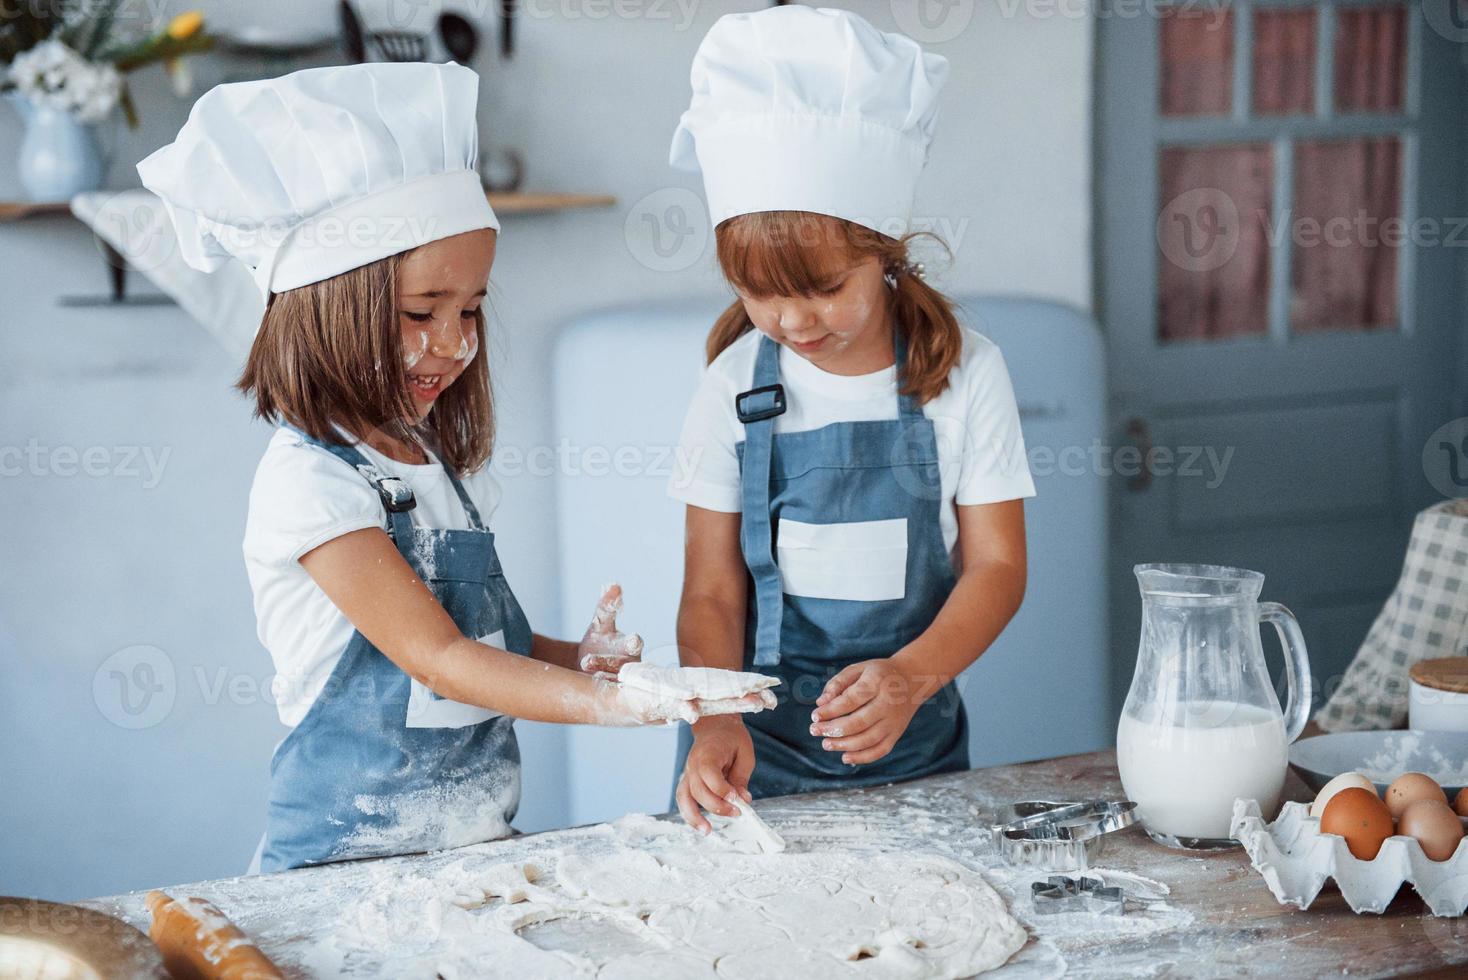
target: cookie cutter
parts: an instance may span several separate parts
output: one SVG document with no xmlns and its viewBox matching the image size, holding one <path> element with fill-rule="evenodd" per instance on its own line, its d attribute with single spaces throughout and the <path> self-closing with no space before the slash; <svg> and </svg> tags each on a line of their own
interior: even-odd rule
<svg viewBox="0 0 1468 980">
<path fill-rule="evenodd" d="M 1102 879 L 1083 875 L 1078 878 L 1051 876 L 1045 881 L 1036 881 L 1031 884 L 1031 897 L 1034 910 L 1037 914 L 1048 915 L 1080 912 L 1103 915 L 1121 915 L 1125 913 L 1125 892 L 1118 886 L 1108 886 Z"/>
<path fill-rule="evenodd" d="M 1094 800 L 1078 802 L 1023 801 L 1000 808 L 991 827 L 991 838 L 1001 858 L 1010 866 L 1054 871 L 1083 870 L 1090 867 L 1102 848 L 1104 836 L 1131 826 L 1136 820 L 1136 802 Z"/>
</svg>

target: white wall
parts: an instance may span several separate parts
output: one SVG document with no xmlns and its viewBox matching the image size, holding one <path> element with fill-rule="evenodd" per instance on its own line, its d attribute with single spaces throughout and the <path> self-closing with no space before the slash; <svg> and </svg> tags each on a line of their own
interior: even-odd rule
<svg viewBox="0 0 1468 980">
<path fill-rule="evenodd" d="M 243 868 L 260 830 L 269 751 L 282 732 L 271 707 L 248 690 L 270 673 L 257 642 L 238 547 L 250 474 L 267 434 L 227 387 L 237 366 L 174 308 L 59 309 L 58 294 L 102 291 L 106 281 L 90 237 L 78 224 L 61 218 L 0 226 L 0 447 L 135 446 L 171 451 L 161 483 L 146 490 L 130 476 L 64 476 L 49 454 L 39 472 L 0 475 L 6 510 L 0 571 L 0 655 L 8 671 L 0 696 L 0 813 L 0 893 L 67 898 L 233 873 Z M 643 16 L 601 16 L 610 0 L 527 0 L 514 61 L 500 65 L 492 42 L 475 62 L 484 77 L 483 143 L 518 147 L 527 157 L 530 188 L 613 193 L 620 204 L 609 210 L 506 219 L 494 275 L 499 334 L 491 347 L 499 401 L 502 452 L 556 444 L 547 391 L 552 344 L 560 326 L 592 309 L 679 296 L 716 295 L 721 289 L 709 248 L 694 234 L 671 272 L 650 269 L 643 217 L 667 215 L 642 201 L 659 190 L 696 185 L 666 168 L 667 140 L 686 101 L 688 63 L 704 31 L 720 13 L 761 7 L 759 3 L 698 3 L 687 23 L 676 0 L 621 1 L 620 8 Z M 929 45 L 954 63 L 939 136 L 917 211 L 949 231 L 956 259 L 940 281 L 954 292 L 1014 292 L 1090 307 L 1091 22 L 1081 17 L 1007 15 L 1013 4 L 958 4 L 942 33 L 957 35 Z M 558 623 L 552 478 L 508 472 L 499 534 L 504 562 L 533 623 Z M 175 667 L 174 707 L 158 725 L 136 731 L 117 726 L 109 655 L 139 643 L 161 648 Z M 526 828 L 554 825 L 568 811 L 560 732 L 526 731 Z M 122 140 L 112 184 L 136 184 L 129 165 L 169 138 L 185 116 L 156 69 L 137 80 L 145 127 Z M 12 156 L 20 125 L 8 112 L 0 117 L 0 197 L 18 196 Z M 848 5 L 891 30 L 894 6 L 866 0 Z M 629 596 L 628 626 L 667 636 L 671 624 L 638 622 L 636 595 Z M 658 398 L 657 379 L 629 379 L 629 396 Z M 278 24 L 296 5 L 270 0 L 261 14 Z M 213 688 L 221 670 L 243 688 L 218 695 Z M 203 83 L 226 70 L 214 57 L 198 70 Z M 480 22 L 491 28 L 495 4 L 480 3 Z M 382 18 L 382 1 L 363 5 L 370 20 Z M 597 577 L 616 577 L 616 554 Z M 330 25 L 313 5 L 310 20 Z"/>
</svg>

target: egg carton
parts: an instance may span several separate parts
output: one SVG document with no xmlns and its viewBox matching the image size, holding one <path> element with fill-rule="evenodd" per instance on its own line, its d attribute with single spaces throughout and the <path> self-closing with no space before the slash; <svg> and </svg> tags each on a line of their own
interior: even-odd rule
<svg viewBox="0 0 1468 980">
<path fill-rule="evenodd" d="M 1319 832 L 1319 819 L 1310 817 L 1308 803 L 1286 802 L 1274 823 L 1264 822 L 1257 800 L 1235 800 L 1230 836 L 1241 843 L 1279 903 L 1307 910 L 1330 878 L 1334 879 L 1349 906 L 1357 913 L 1383 913 L 1404 882 L 1412 885 L 1436 917 L 1459 917 L 1468 909 L 1468 837 L 1461 841 L 1452 857 L 1439 863 L 1428 858 L 1415 838 L 1397 835 L 1385 840 L 1376 859 L 1364 861 L 1351 854 L 1343 837 Z"/>
</svg>

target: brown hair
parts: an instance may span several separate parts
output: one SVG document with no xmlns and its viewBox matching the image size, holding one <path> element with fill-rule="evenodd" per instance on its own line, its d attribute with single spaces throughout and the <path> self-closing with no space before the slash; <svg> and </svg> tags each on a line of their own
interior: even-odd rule
<svg viewBox="0 0 1468 980">
<path fill-rule="evenodd" d="M 272 295 L 237 387 L 256 399 L 255 415 L 275 424 L 285 421 L 314 438 L 335 444 L 344 441 L 333 425 L 339 425 L 359 437 L 376 428 L 426 449 L 431 447 L 456 474 L 473 473 L 489 459 L 494 437 L 493 399 L 485 351 L 485 324 L 482 308 L 474 315 L 480 351 L 453 385 L 444 391 L 421 424 L 411 422 L 416 413 L 408 388 L 396 292 L 398 256 L 393 255 L 320 282 Z"/>
<path fill-rule="evenodd" d="M 913 272 L 908 252 L 909 243 L 918 236 L 936 237 L 925 231 L 895 238 L 846 220 L 804 211 L 772 211 L 740 215 L 722 222 L 716 230 L 718 260 L 727 280 L 739 291 L 754 297 L 814 295 L 842 270 L 870 256 L 879 260 L 890 284 L 889 299 L 894 329 L 901 330 L 907 344 L 907 362 L 900 381 L 901 391 L 925 403 L 943 392 L 962 352 L 962 332 L 951 301 Z M 741 301 L 737 300 L 719 316 L 707 339 L 706 352 L 709 363 L 753 326 Z"/>
</svg>

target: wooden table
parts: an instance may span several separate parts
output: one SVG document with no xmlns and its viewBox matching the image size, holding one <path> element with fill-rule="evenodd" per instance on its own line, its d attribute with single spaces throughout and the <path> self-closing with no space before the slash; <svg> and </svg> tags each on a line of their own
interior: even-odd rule
<svg viewBox="0 0 1468 980">
<path fill-rule="evenodd" d="M 912 840 L 983 871 L 1030 930 L 1033 940 L 995 977 L 1078 976 L 1296 977 L 1341 976 L 1468 977 L 1468 918 L 1435 919 L 1408 885 L 1383 915 L 1355 915 L 1330 886 L 1307 912 L 1279 906 L 1241 849 L 1203 854 L 1173 851 L 1151 842 L 1138 827 L 1112 837 L 1099 866 L 1150 878 L 1168 885 L 1170 912 L 1150 923 L 1159 927 L 1147 933 L 1088 934 L 1032 912 L 1028 906 L 1028 881 L 1040 875 L 1000 867 L 985 829 L 999 804 L 1022 799 L 1122 798 L 1114 753 L 1109 751 L 938 777 L 895 786 L 791 797 L 763 802 L 759 811 L 797 847 L 863 846 L 910 849 Z M 393 862 L 421 873 L 460 859 L 467 850 L 325 866 L 280 874 L 210 881 L 167 889 L 177 895 L 202 895 L 216 902 L 293 976 L 310 976 L 310 949 L 336 912 L 326 897 L 392 868 Z M 509 862 L 551 844 L 573 846 L 593 833 L 583 828 L 517 837 L 472 848 Z M 146 928 L 147 918 L 140 892 L 82 902 Z M 1308 800 L 1309 791 L 1291 775 L 1287 796 Z"/>
</svg>

